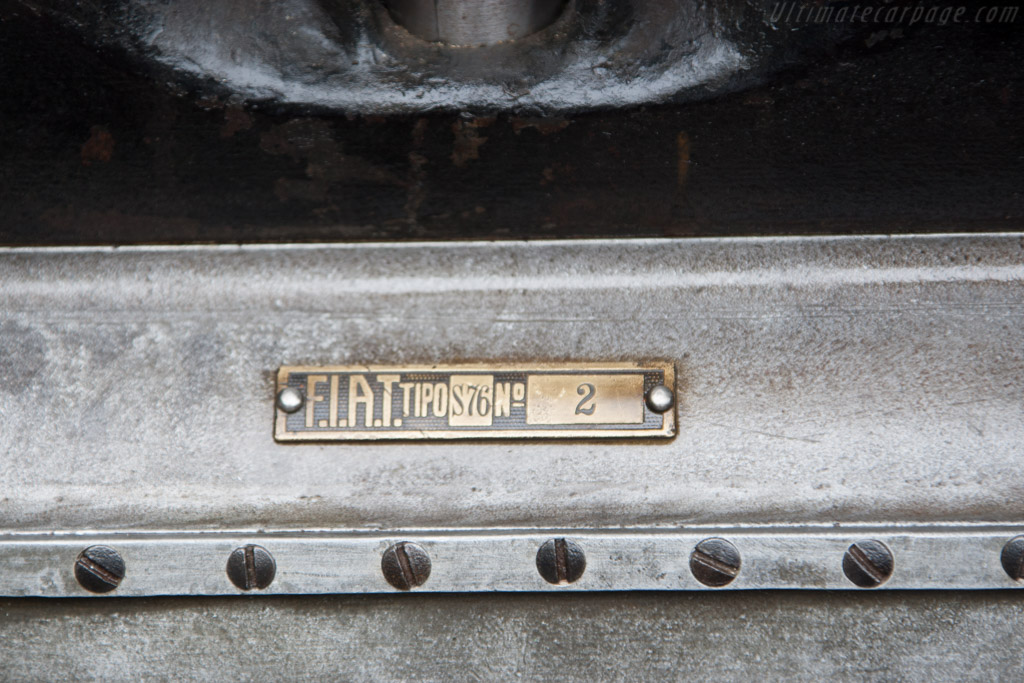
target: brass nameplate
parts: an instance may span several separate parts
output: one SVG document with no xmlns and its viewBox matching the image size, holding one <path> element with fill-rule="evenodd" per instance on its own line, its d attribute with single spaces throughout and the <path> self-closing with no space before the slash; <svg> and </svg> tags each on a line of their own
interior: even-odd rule
<svg viewBox="0 0 1024 683">
<path fill-rule="evenodd" d="M 514 438 L 607 438 L 672 437 L 676 431 L 673 406 L 674 370 L 671 364 L 617 363 L 595 364 L 560 363 L 554 364 L 379 366 L 282 367 L 278 374 L 275 438 L 281 442 L 404 439 Z"/>
</svg>

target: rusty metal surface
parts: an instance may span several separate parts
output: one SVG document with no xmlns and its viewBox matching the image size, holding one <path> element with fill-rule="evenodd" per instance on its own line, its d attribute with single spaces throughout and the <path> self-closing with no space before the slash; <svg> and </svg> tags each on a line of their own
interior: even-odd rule
<svg viewBox="0 0 1024 683">
<path fill-rule="evenodd" d="M 901 593 L 874 594 L 781 592 L 704 595 L 671 593 L 625 594 L 462 596 L 411 595 L 240 600 L 235 598 L 98 600 L 0 600 L 0 666 L 6 679 L 151 680 L 200 681 L 285 679 L 470 681 L 520 678 L 526 680 L 714 680 L 967 681 L 1018 680 L 1024 670 L 1024 634 L 1020 628 L 1024 607 L 1016 594 L 995 591 L 971 593 Z"/>
</svg>

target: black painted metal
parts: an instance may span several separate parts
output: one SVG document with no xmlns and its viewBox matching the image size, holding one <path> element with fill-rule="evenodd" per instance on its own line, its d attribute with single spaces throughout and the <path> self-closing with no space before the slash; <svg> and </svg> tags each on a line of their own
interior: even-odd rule
<svg viewBox="0 0 1024 683">
<path fill-rule="evenodd" d="M 263 241 L 473 239 L 905 232 L 1020 229 L 1024 211 L 1024 171 L 1020 24 L 923 26 L 856 34 L 854 42 L 821 41 L 807 64 L 808 46 L 770 55 L 774 70 L 769 82 L 702 101 L 580 113 L 474 112 L 392 116 L 345 115 L 272 101 L 242 102 L 229 92 L 173 79 L 167 69 L 93 38 L 118 31 L 118 23 L 71 25 L 17 1 L 0 9 L 0 80 L 5 84 L 0 106 L 0 177 L 5 191 L 0 216 L 0 244 L 154 243 Z"/>
</svg>

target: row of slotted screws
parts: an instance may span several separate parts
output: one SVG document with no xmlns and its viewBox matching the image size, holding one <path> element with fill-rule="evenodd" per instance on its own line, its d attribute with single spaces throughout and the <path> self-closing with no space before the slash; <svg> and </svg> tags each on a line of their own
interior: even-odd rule
<svg viewBox="0 0 1024 683">
<path fill-rule="evenodd" d="M 734 544 L 722 538 L 710 538 L 698 543 L 690 555 L 690 570 L 699 583 L 712 587 L 721 587 L 729 584 L 739 575 L 741 564 L 740 553 Z M 894 569 L 894 555 L 883 542 L 865 539 L 852 544 L 844 554 L 842 565 L 844 573 L 853 584 L 865 588 L 877 587 L 889 579 Z M 86 548 L 77 558 L 74 570 L 75 577 L 83 588 L 93 593 L 106 593 L 116 589 L 125 575 L 125 563 L 119 553 L 110 547 L 97 545 Z M 396 589 L 405 591 L 423 585 L 431 574 L 431 558 L 420 545 L 410 542 L 400 542 L 388 547 L 382 558 L 381 567 L 384 578 Z M 577 542 L 564 538 L 554 538 L 540 545 L 536 558 L 537 571 L 550 584 L 562 585 L 573 583 L 581 578 L 586 568 L 586 557 L 583 548 Z M 276 563 L 270 552 L 258 545 L 247 545 L 236 549 L 229 556 L 226 568 L 227 578 L 241 590 L 265 589 L 273 582 L 276 572 Z M 1024 536 L 1018 536 L 1005 543 L 1000 558 L 1004 571 L 1015 580 L 1024 580 Z"/>
</svg>

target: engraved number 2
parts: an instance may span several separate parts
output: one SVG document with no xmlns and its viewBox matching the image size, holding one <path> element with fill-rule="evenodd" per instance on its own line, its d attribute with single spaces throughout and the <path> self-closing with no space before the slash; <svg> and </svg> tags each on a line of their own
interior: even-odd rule
<svg viewBox="0 0 1024 683">
<path fill-rule="evenodd" d="M 584 405 L 594 397 L 596 389 L 593 384 L 585 383 L 578 386 L 577 393 L 583 397 L 577 405 L 575 410 L 575 414 L 593 415 L 595 408 L 594 404 L 584 408 Z"/>
</svg>

